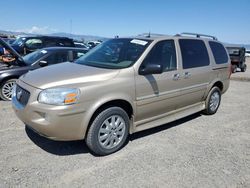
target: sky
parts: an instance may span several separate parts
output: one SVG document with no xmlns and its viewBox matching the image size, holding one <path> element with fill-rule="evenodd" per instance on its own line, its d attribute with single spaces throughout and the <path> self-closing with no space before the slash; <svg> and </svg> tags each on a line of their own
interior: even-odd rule
<svg viewBox="0 0 250 188">
<path fill-rule="evenodd" d="M 76 34 L 91 35 L 106 37 L 139 35 L 141 33 L 152 33 L 169 34 L 171 35 L 183 32 L 191 32 L 215 35 L 220 41 L 224 42 L 242 44 L 250 44 L 250 0 L 156 0 L 21 0 L 6 0 L 1 2 L 1 9 L 0 30 L 17 31 L 25 31 L 23 32 L 46 34 L 60 32 L 64 32 Z"/>
</svg>

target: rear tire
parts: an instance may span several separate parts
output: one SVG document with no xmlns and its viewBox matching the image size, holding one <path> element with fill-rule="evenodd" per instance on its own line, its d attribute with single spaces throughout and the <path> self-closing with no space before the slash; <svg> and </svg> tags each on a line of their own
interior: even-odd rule
<svg viewBox="0 0 250 188">
<path fill-rule="evenodd" d="M 212 88 L 209 93 L 206 100 L 206 105 L 205 103 L 206 107 L 205 110 L 202 112 L 208 115 L 211 115 L 216 113 L 220 105 L 221 97 L 221 90 L 216 86 Z"/>
<path fill-rule="evenodd" d="M 6 101 L 10 101 L 12 96 L 12 91 L 13 87 L 16 82 L 17 79 L 12 79 L 8 80 L 2 83 L 0 87 L 0 98 Z"/>
<path fill-rule="evenodd" d="M 128 115 L 122 108 L 118 107 L 109 107 L 96 116 L 91 125 L 89 129 L 85 140 L 87 145 L 91 151 L 98 155 L 107 155 L 115 152 L 122 148 L 126 141 L 128 136 L 129 124 L 129 119 Z"/>
<path fill-rule="evenodd" d="M 237 71 L 237 66 L 236 65 L 232 65 L 232 73 L 236 73 Z"/>
<path fill-rule="evenodd" d="M 241 72 L 245 72 L 247 68 L 247 65 L 245 63 L 241 69 Z"/>
</svg>

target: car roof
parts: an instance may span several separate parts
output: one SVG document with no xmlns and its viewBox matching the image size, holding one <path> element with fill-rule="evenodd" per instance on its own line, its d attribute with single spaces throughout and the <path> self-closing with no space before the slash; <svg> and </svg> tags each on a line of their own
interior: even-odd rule
<svg viewBox="0 0 250 188">
<path fill-rule="evenodd" d="M 128 37 L 121 37 L 124 38 L 138 39 L 145 40 L 149 40 L 154 41 L 154 40 L 158 41 L 161 40 L 174 39 L 178 38 L 179 39 L 192 39 L 197 40 L 214 41 L 219 42 L 216 37 L 211 36 L 207 35 L 203 35 L 207 37 L 203 37 L 191 36 L 186 36 L 181 34 L 171 35 L 162 34 L 158 34 L 152 33 L 154 34 L 141 34 L 136 36 Z M 196 35 L 200 35 L 202 36 L 202 34 L 198 34 Z"/>
<path fill-rule="evenodd" d="M 39 35 L 21 35 L 18 37 L 25 38 L 49 38 L 58 39 L 62 39 L 73 40 L 73 39 L 66 37 L 57 36 L 53 36 Z"/>
</svg>

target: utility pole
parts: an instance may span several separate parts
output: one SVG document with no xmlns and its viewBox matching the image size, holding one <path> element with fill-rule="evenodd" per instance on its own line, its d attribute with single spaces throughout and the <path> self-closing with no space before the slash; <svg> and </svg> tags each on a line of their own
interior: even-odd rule
<svg viewBox="0 0 250 188">
<path fill-rule="evenodd" d="M 72 36 L 72 19 L 70 19 L 70 33 Z"/>
</svg>

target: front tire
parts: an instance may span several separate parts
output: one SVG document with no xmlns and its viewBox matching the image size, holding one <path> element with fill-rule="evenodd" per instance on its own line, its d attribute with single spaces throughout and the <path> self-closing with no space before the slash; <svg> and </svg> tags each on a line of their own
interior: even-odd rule
<svg viewBox="0 0 250 188">
<path fill-rule="evenodd" d="M 237 66 L 236 65 L 232 65 L 232 73 L 236 73 L 237 71 Z"/>
<path fill-rule="evenodd" d="M 9 80 L 8 80 L 2 83 L 0 87 L 0 98 L 1 98 L 6 101 L 10 101 L 12 96 L 12 91 L 13 87 L 16 82 L 17 79 L 11 79 Z"/>
<path fill-rule="evenodd" d="M 87 134 L 86 139 L 86 143 L 90 150 L 94 152 L 95 154 L 100 155 L 107 155 L 115 152 L 122 148 L 126 141 L 128 136 L 129 124 L 129 119 L 128 115 L 122 108 L 118 107 L 111 107 L 104 110 L 99 114 L 96 116 L 91 125 Z"/>
<path fill-rule="evenodd" d="M 211 115 L 216 113 L 220 105 L 221 99 L 221 90 L 217 87 L 216 86 L 212 88 L 209 93 L 206 100 L 206 108 L 203 112 L 208 115 Z"/>
</svg>

